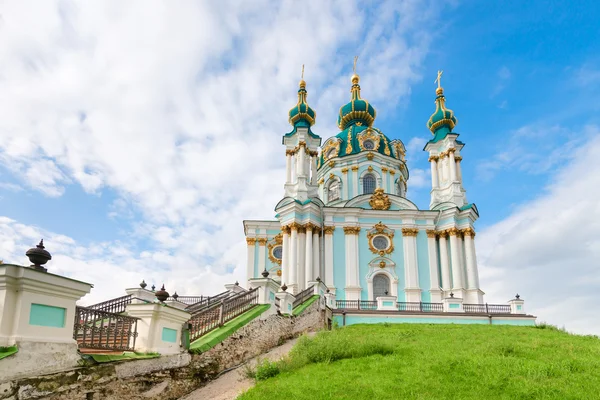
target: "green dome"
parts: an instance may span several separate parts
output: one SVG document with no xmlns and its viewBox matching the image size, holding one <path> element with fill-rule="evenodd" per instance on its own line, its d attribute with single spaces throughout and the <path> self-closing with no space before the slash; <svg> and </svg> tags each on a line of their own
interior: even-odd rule
<svg viewBox="0 0 600 400">
<path fill-rule="evenodd" d="M 338 119 L 338 127 L 342 130 L 346 129 L 349 126 L 359 122 L 364 125 L 368 126 L 372 126 L 376 116 L 376 112 L 372 105 L 370 105 L 368 101 L 361 99 L 360 94 L 359 78 L 356 74 L 352 76 L 351 101 L 340 108 Z"/>
<path fill-rule="evenodd" d="M 304 80 L 300 80 L 300 87 L 298 91 L 298 102 L 296 106 L 292 108 L 289 112 L 289 122 L 294 126 L 299 123 L 302 124 L 308 124 L 308 126 L 312 126 L 315 122 L 316 114 L 314 110 L 308 106 L 306 99 L 307 97 L 306 84 Z"/>
<path fill-rule="evenodd" d="M 435 100 L 436 104 L 436 110 L 431 116 L 427 123 L 427 126 L 431 131 L 434 135 L 439 130 L 443 129 L 446 133 L 452 131 L 458 122 L 452 110 L 446 108 L 445 103 L 445 97 L 443 93 L 443 88 L 439 87 L 436 91 L 437 96 Z"/>
<path fill-rule="evenodd" d="M 329 153 L 331 149 L 327 144 L 322 150 L 319 162 L 319 166 L 323 165 L 326 160 L 335 157 L 341 157 L 356 154 L 362 152 L 377 152 L 383 155 L 398 158 L 395 150 L 389 138 L 378 129 L 373 127 L 366 126 L 361 123 L 357 123 L 350 126 L 338 133 L 335 141 L 330 141 L 333 147 L 339 149 L 331 155 Z M 339 146 L 335 145 L 339 142 Z"/>
</svg>

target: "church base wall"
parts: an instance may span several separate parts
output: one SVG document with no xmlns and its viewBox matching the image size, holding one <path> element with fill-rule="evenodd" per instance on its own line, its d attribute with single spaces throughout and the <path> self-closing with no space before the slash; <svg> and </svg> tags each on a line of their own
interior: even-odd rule
<svg viewBox="0 0 600 400">
<path fill-rule="evenodd" d="M 467 315 L 400 315 L 392 313 L 386 314 L 382 312 L 374 313 L 354 313 L 346 312 L 345 315 L 338 313 L 334 313 L 333 320 L 340 326 L 346 326 L 358 324 L 399 323 L 414 323 L 437 324 L 473 324 L 502 325 L 535 326 L 536 317 L 528 315 L 518 316 L 497 316 L 479 315 L 475 316 Z"/>
</svg>

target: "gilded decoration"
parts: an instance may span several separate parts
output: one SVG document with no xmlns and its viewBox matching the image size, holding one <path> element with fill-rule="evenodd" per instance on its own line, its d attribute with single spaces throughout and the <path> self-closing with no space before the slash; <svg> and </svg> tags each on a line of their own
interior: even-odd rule
<svg viewBox="0 0 600 400">
<path fill-rule="evenodd" d="M 248 245 L 255 245 L 256 241 L 256 239 L 254 238 L 246 238 L 246 241 Z"/>
<path fill-rule="evenodd" d="M 395 143 L 394 145 L 396 156 L 396 158 L 403 160 L 404 160 L 405 156 L 405 151 L 401 143 Z"/>
<path fill-rule="evenodd" d="M 329 178 L 330 179 L 334 179 L 335 177 L 336 176 L 332 173 L 330 173 Z"/>
<path fill-rule="evenodd" d="M 260 247 L 261 246 L 265 246 L 267 242 L 267 238 L 258 238 L 257 241 Z"/>
<path fill-rule="evenodd" d="M 431 155 L 428 160 L 429 162 L 436 161 L 436 162 L 438 161 L 440 157 L 436 155 Z"/>
<path fill-rule="evenodd" d="M 455 161 L 458 162 L 462 161 L 463 157 L 462 159 L 462 156 L 458 155 L 455 156 Z"/>
<path fill-rule="evenodd" d="M 395 175 L 396 171 L 392 169 L 390 170 L 389 171 L 390 175 Z"/>
<path fill-rule="evenodd" d="M 322 177 L 318 182 L 319 186 L 320 185 L 324 183 L 324 178 Z"/>
<path fill-rule="evenodd" d="M 438 235 L 437 234 L 435 230 L 428 230 L 430 229 L 426 230 L 427 236 L 429 238 L 434 238 Z"/>
<path fill-rule="evenodd" d="M 282 228 L 281 229 L 283 234 L 290 234 L 291 231 L 290 226 L 286 225 L 287 226 L 282 226 Z"/>
<path fill-rule="evenodd" d="M 386 263 L 386 262 L 382 260 L 381 262 L 380 260 L 379 267 L 383 269 L 384 267 L 385 269 Z"/>
<path fill-rule="evenodd" d="M 441 152 L 439 155 L 439 159 L 442 159 L 446 157 L 447 155 L 448 157 L 448 152 L 444 151 L 445 152 Z"/>
<path fill-rule="evenodd" d="M 381 171 L 384 173 L 387 173 L 388 172 L 388 168 L 386 167 L 381 167 Z"/>
<path fill-rule="evenodd" d="M 351 167 L 351 170 L 354 172 L 358 171 L 359 167 L 356 165 L 355 165 Z"/>
<path fill-rule="evenodd" d="M 367 150 L 372 151 L 377 151 L 379 147 L 380 143 L 380 135 L 372 129 L 368 128 L 358 135 L 357 136 L 361 150 L 363 151 Z M 372 140 L 374 147 L 370 149 L 366 149 L 364 146 L 364 142 L 367 140 Z"/>
<path fill-rule="evenodd" d="M 360 227 L 343 227 L 345 234 L 350 235 L 350 234 L 357 235 L 358 235 L 361 229 Z"/>
<path fill-rule="evenodd" d="M 323 228 L 324 234 L 333 234 L 334 230 L 336 229 L 335 226 L 326 226 Z"/>
<path fill-rule="evenodd" d="M 413 237 L 418 235 L 419 229 L 415 228 L 402 228 L 402 232 L 403 236 L 409 236 Z"/>
<path fill-rule="evenodd" d="M 371 197 L 369 203 L 373 210 L 388 210 L 391 206 L 391 202 L 388 197 L 384 192 L 383 188 L 376 188 Z"/>
<path fill-rule="evenodd" d="M 449 236 L 457 236 L 459 232 L 458 229 L 454 228 L 447 229 L 446 231 Z"/>
<path fill-rule="evenodd" d="M 344 175 L 345 174 L 348 172 L 348 168 L 346 167 L 345 167 L 341 169 L 341 171 Z"/>
<path fill-rule="evenodd" d="M 274 252 L 275 248 L 276 248 L 283 245 L 282 244 L 283 237 L 281 233 L 277 235 L 276 235 L 268 245 L 268 251 L 269 259 L 272 263 L 276 264 L 281 265 L 282 260 L 275 257 Z"/>
<path fill-rule="evenodd" d="M 289 224 L 290 230 L 293 231 L 298 231 L 298 229 L 301 225 L 296 222 L 292 222 L 294 223 Z"/>
<path fill-rule="evenodd" d="M 290 149 L 286 150 L 286 156 L 290 155 L 291 156 L 295 154 L 295 150 L 293 149 Z"/>
<path fill-rule="evenodd" d="M 301 234 L 306 234 L 306 227 L 304 226 L 299 226 L 298 229 L 298 233 Z"/>
<path fill-rule="evenodd" d="M 339 153 L 340 145 L 340 140 L 336 138 L 333 139 L 328 141 L 322 149 L 323 158 L 326 160 L 332 158 L 336 157 Z"/>
<path fill-rule="evenodd" d="M 370 153 L 367 153 L 366 157 L 368 160 L 372 160 L 374 158 L 374 154 L 372 152 L 368 152 Z"/>
<path fill-rule="evenodd" d="M 451 149 L 450 147 L 447 151 L 449 155 L 449 153 L 454 153 L 456 150 L 457 149 L 453 147 Z"/>
<path fill-rule="evenodd" d="M 470 228 L 466 228 L 461 231 L 464 236 L 471 236 L 469 237 L 474 238 L 476 234 L 472 227 L 468 227 Z"/>
<path fill-rule="evenodd" d="M 347 144 L 346 150 L 346 154 L 351 154 L 353 150 L 352 143 L 352 135 L 353 127 L 350 127 L 348 131 Z"/>
<path fill-rule="evenodd" d="M 278 269 L 276 273 L 277 276 L 280 277 L 282 276 L 282 270 L 280 269 Z"/>
<path fill-rule="evenodd" d="M 372 172 L 373 171 L 373 167 L 371 166 L 369 166 L 368 169 L 369 172 Z"/>
<path fill-rule="evenodd" d="M 335 165 L 335 161 L 331 160 L 333 161 L 329 161 L 329 167 L 333 168 Z"/>
<path fill-rule="evenodd" d="M 384 151 L 385 155 L 390 156 L 391 154 L 389 145 L 387 139 L 385 135 L 381 135 L 383 136 L 384 144 Z"/>
<path fill-rule="evenodd" d="M 394 250 L 393 240 L 394 236 L 394 231 L 388 227 L 380 221 L 371 229 L 367 233 L 367 237 L 370 251 L 381 256 L 392 253 Z M 382 236 L 387 238 L 388 243 L 388 247 L 385 249 L 378 249 L 374 244 L 374 238 Z"/>
</svg>

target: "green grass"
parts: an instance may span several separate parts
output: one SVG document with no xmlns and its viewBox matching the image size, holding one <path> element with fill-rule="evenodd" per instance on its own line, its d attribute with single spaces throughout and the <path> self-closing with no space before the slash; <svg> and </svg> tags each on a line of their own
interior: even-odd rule
<svg viewBox="0 0 600 400">
<path fill-rule="evenodd" d="M 276 398 L 313 399 L 462 399 L 558 399 L 562 400 L 600 398 L 600 338 L 592 336 L 574 336 L 547 325 L 543 328 L 507 326 L 463 325 L 380 324 L 376 325 L 356 325 L 320 333 L 312 339 L 302 337 L 287 357 L 270 370 L 280 370 L 276 376 L 261 381 L 238 399 L 242 400 Z"/>
<path fill-rule="evenodd" d="M 4 358 L 8 357 L 18 352 L 17 344 L 12 346 L 8 347 L 0 347 L 0 360 Z"/>
<path fill-rule="evenodd" d="M 86 354 L 89 356 L 95 361 L 99 363 L 104 363 L 120 361 L 126 360 L 145 359 L 157 358 L 161 355 L 157 353 L 141 353 L 129 352 L 125 352 L 122 354 Z"/>
<path fill-rule="evenodd" d="M 313 295 L 312 297 L 294 309 L 292 313 L 295 317 L 296 316 L 300 314 L 318 299 L 321 297 L 318 295 Z"/>
<path fill-rule="evenodd" d="M 220 343 L 239 329 L 266 311 L 270 306 L 270 304 L 265 304 L 256 306 L 243 314 L 224 324 L 223 326 L 212 331 L 191 343 L 190 348 L 190 352 L 198 354 L 205 352 Z"/>
</svg>

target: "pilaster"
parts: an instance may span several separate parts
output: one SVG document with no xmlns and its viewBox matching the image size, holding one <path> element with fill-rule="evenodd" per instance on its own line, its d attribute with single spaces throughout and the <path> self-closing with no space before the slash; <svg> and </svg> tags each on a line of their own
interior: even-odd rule
<svg viewBox="0 0 600 400">
<path fill-rule="evenodd" d="M 440 281 L 438 271 L 438 256 L 436 238 L 437 234 L 436 234 L 435 230 L 427 230 L 428 244 L 428 256 L 429 262 L 430 282 L 430 286 L 431 302 L 440 302 L 442 298 L 442 292 L 440 288 Z"/>
<path fill-rule="evenodd" d="M 247 246 L 247 277 L 246 279 L 247 281 L 254 278 L 255 258 L 255 252 L 256 238 L 246 238 Z"/>
<path fill-rule="evenodd" d="M 333 233 L 336 227 L 332 226 L 324 226 L 324 242 L 325 250 L 324 248 L 325 270 L 325 281 L 329 287 L 335 291 L 334 282 L 333 259 Z"/>
<path fill-rule="evenodd" d="M 416 302 L 421 301 L 421 288 L 419 287 L 418 274 L 418 269 L 416 237 L 418 233 L 418 228 L 402 228 L 403 243 L 404 249 L 405 280 L 406 284 L 405 290 L 407 302 Z"/>
<path fill-rule="evenodd" d="M 347 226 L 344 227 L 346 250 L 346 256 L 345 260 L 346 268 L 346 286 L 345 290 L 346 294 L 346 300 L 360 300 L 360 296 L 361 288 L 359 283 L 358 266 L 359 253 L 358 252 L 358 235 L 360 231 L 360 227 Z"/>
</svg>

